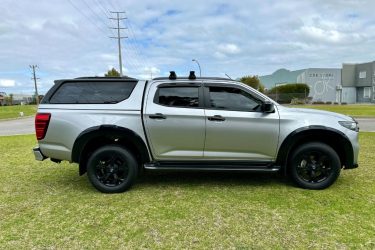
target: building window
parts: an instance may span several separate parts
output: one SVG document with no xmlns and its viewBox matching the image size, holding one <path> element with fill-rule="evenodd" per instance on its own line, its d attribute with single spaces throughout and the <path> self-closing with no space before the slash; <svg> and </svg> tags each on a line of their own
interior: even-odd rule
<svg viewBox="0 0 375 250">
<path fill-rule="evenodd" d="M 362 71 L 360 72 L 359 73 L 359 78 L 366 78 L 366 71 Z"/>
<path fill-rule="evenodd" d="M 371 88 L 369 87 L 364 87 L 364 93 L 363 97 L 366 98 L 370 98 L 371 96 Z"/>
<path fill-rule="evenodd" d="M 373 86 L 373 100 L 375 100 L 375 86 Z"/>
</svg>

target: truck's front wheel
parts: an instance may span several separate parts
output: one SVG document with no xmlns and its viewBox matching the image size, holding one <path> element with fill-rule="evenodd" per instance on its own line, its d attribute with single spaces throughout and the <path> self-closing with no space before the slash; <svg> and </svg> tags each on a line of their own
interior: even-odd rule
<svg viewBox="0 0 375 250">
<path fill-rule="evenodd" d="M 97 190 L 106 193 L 118 193 L 123 192 L 130 188 L 137 176 L 138 170 L 137 162 L 132 154 L 125 148 L 115 145 L 108 145 L 100 148 L 93 152 L 88 161 L 87 166 L 87 171 L 88 179 Z"/>
<path fill-rule="evenodd" d="M 317 142 L 313 142 L 302 145 L 293 152 L 290 163 L 290 173 L 293 180 L 300 187 L 308 189 L 323 189 L 328 187 L 333 184 L 340 174 L 341 167 L 340 160 L 336 152 L 329 146 L 323 143 Z"/>
</svg>

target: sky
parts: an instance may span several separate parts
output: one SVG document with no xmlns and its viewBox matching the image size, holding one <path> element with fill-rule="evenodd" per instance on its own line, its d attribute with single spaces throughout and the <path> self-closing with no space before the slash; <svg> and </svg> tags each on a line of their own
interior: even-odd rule
<svg viewBox="0 0 375 250">
<path fill-rule="evenodd" d="M 103 76 L 106 71 L 113 67 L 119 69 L 117 41 L 108 37 L 117 35 L 110 27 L 115 27 L 116 23 L 107 17 L 115 16 L 108 11 L 126 11 L 120 16 L 128 18 L 121 21 L 120 26 L 128 28 L 121 30 L 122 35 L 129 38 L 122 40 L 123 71 L 126 75 L 142 79 L 160 76 L 168 76 L 170 70 L 175 70 L 178 76 L 187 76 L 190 70 L 195 70 L 199 74 L 198 65 L 191 59 L 196 59 L 200 64 L 203 76 L 212 76 L 237 78 L 246 75 L 261 75 L 270 74 L 280 68 L 293 70 L 314 67 L 340 68 L 343 63 L 369 62 L 375 60 L 375 0 L 309 0 L 303 1 L 285 0 L 234 0 L 230 1 L 196 0 L 183 1 L 149 0 L 20 0 L 0 0 L 0 92 L 30 94 L 34 92 L 34 85 L 30 65 L 38 65 L 37 72 L 39 92 L 43 94 L 52 86 L 54 80 L 84 76 Z"/>
</svg>

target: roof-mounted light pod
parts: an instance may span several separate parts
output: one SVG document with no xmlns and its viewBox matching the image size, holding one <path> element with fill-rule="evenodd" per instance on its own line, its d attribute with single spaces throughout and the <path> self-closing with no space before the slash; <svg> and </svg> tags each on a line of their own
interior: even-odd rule
<svg viewBox="0 0 375 250">
<path fill-rule="evenodd" d="M 176 75 L 175 71 L 170 71 L 169 79 L 172 80 L 176 80 L 177 79 L 177 75 Z"/>
<path fill-rule="evenodd" d="M 195 80 L 196 78 L 195 71 L 190 71 L 189 78 L 189 80 Z"/>
</svg>

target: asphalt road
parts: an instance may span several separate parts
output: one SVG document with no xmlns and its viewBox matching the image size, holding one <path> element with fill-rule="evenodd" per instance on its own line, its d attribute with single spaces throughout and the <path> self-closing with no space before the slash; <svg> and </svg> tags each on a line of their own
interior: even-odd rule
<svg viewBox="0 0 375 250">
<path fill-rule="evenodd" d="M 0 121 L 0 136 L 10 135 L 31 134 L 35 133 L 34 122 L 34 117 L 26 117 L 28 118 L 13 119 L 15 120 Z"/>
<path fill-rule="evenodd" d="M 360 129 L 360 131 L 375 132 L 375 118 L 355 118 L 358 122 Z"/>
<path fill-rule="evenodd" d="M 12 135 L 29 134 L 33 134 L 35 133 L 34 124 L 34 117 L 29 117 L 27 118 L 17 119 L 5 121 L 0 121 L 0 136 Z M 375 132 L 375 118 L 357 118 L 358 124 L 359 122 L 360 131 L 366 131 Z"/>
</svg>

